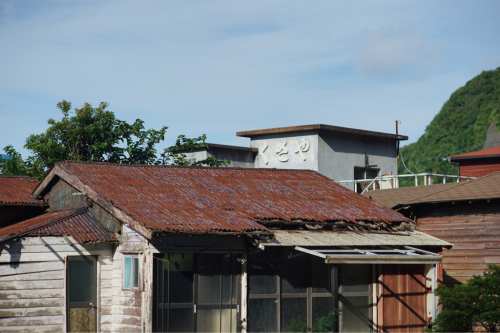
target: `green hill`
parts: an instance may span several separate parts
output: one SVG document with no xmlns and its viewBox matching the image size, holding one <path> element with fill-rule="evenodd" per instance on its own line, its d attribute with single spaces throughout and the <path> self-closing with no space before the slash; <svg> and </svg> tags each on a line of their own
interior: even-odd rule
<svg viewBox="0 0 500 333">
<path fill-rule="evenodd" d="M 446 156 L 474 151 L 482 149 L 490 125 L 493 121 L 500 130 L 500 67 L 495 70 L 483 72 L 468 82 L 462 87 L 455 91 L 427 127 L 424 134 L 416 142 L 401 148 L 400 152 L 408 169 L 414 173 L 422 173 L 427 172 L 457 175 L 458 167 L 442 160 Z M 398 173 L 403 174 L 409 174 L 400 160 Z M 414 180 L 401 181 L 401 186 L 414 184 Z"/>
</svg>

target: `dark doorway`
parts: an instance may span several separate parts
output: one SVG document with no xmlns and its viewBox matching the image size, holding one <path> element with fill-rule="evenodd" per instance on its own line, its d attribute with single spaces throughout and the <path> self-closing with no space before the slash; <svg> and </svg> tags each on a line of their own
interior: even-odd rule
<svg viewBox="0 0 500 333">
<path fill-rule="evenodd" d="M 153 330 L 157 332 L 236 332 L 241 325 L 239 321 L 240 299 L 240 283 L 241 265 L 237 262 L 237 254 L 202 254 L 180 253 L 155 254 L 154 267 L 153 315 Z"/>
<path fill-rule="evenodd" d="M 97 278 L 96 259 L 92 257 L 77 256 L 73 257 L 69 256 L 67 259 L 67 313 L 68 318 L 67 323 L 67 328 L 68 332 L 95 332 L 97 329 L 96 325 L 97 321 L 96 302 L 97 290 L 96 276 Z"/>
</svg>

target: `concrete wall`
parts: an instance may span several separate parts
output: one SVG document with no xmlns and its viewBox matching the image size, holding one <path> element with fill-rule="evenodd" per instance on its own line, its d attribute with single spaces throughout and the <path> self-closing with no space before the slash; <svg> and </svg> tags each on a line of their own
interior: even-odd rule
<svg viewBox="0 0 500 333">
<path fill-rule="evenodd" d="M 187 153 L 184 153 L 187 159 L 195 158 L 197 162 L 198 161 L 203 160 L 212 155 L 215 155 L 218 160 L 227 160 L 231 161 L 229 167 L 254 168 L 254 161 L 256 153 L 246 150 L 235 149 L 216 147 L 209 147 L 208 151 L 205 149 Z"/>
<path fill-rule="evenodd" d="M 336 181 L 354 179 L 354 167 L 365 167 L 365 152 L 368 154 L 368 165 L 377 165 L 376 169 L 380 169 L 381 175 L 396 173 L 396 142 L 390 139 L 371 137 L 365 137 L 354 135 L 327 132 L 323 132 L 318 136 L 319 146 L 319 167 L 318 171 L 322 174 Z M 354 184 L 343 185 L 354 191 Z"/>
<path fill-rule="evenodd" d="M 251 147 L 259 149 L 254 166 L 258 168 L 299 169 L 306 169 L 318 171 L 318 138 L 317 131 L 304 131 L 302 132 L 297 132 L 274 134 L 262 135 L 252 138 L 251 143 Z"/>
</svg>

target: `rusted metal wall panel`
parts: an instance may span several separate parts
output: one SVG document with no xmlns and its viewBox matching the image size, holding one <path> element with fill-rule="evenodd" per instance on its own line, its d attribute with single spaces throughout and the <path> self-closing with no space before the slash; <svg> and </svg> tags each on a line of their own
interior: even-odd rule
<svg viewBox="0 0 500 333">
<path fill-rule="evenodd" d="M 468 177 L 481 177 L 500 171 L 500 158 L 488 158 L 486 159 L 477 159 L 465 160 L 459 161 L 460 175 Z M 465 179 L 461 181 L 466 181 Z"/>
<path fill-rule="evenodd" d="M 495 205 L 485 203 L 481 206 L 473 205 L 468 205 L 472 207 L 455 208 L 454 215 L 446 216 L 438 216 L 420 217 L 417 221 L 419 226 L 419 230 L 454 244 L 451 250 L 443 249 L 443 283 L 448 284 L 462 283 L 474 275 L 479 275 L 486 269 L 488 264 L 500 264 L 500 209 Z M 433 215 L 440 214 L 445 214 L 445 212 L 435 211 Z M 484 213 L 476 214 L 485 211 L 489 211 L 489 214 Z"/>
<path fill-rule="evenodd" d="M 381 265 L 381 275 L 382 293 L 379 302 L 379 331 L 384 332 L 422 332 L 426 325 L 426 301 L 425 274 L 425 265 Z"/>
</svg>

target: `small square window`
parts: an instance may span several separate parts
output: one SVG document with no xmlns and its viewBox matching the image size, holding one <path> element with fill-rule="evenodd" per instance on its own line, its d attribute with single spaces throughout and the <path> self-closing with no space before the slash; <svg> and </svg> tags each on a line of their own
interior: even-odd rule
<svg viewBox="0 0 500 333">
<path fill-rule="evenodd" d="M 126 255 L 125 254 L 123 262 L 123 289 L 138 289 L 139 281 L 139 271 L 138 267 L 139 265 L 138 256 Z"/>
</svg>

